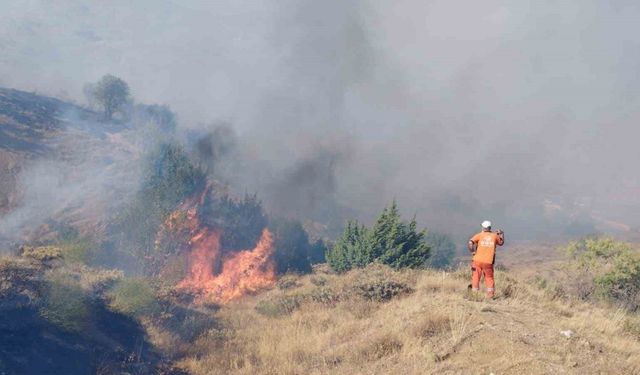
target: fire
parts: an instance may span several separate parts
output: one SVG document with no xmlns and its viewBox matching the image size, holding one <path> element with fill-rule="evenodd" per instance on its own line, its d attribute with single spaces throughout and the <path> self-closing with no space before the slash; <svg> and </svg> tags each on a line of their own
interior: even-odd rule
<svg viewBox="0 0 640 375">
<path fill-rule="evenodd" d="M 220 259 L 220 232 L 215 230 L 203 229 L 192 238 L 192 250 L 190 254 L 190 268 L 188 276 L 176 288 L 190 291 L 198 296 L 198 302 L 226 303 L 241 296 L 253 293 L 260 289 L 272 286 L 276 280 L 276 273 L 275 262 L 273 258 L 273 235 L 265 228 L 258 243 L 254 249 L 230 253 Z M 214 274 L 214 266 L 218 261 L 222 262 L 221 272 Z"/>
<path fill-rule="evenodd" d="M 268 229 L 264 229 L 258 242 L 254 249 L 250 249 L 223 253 L 221 246 L 222 231 L 199 222 L 198 211 L 210 187 L 207 187 L 204 192 L 183 203 L 179 209 L 172 213 L 161 228 L 156 238 L 156 246 L 169 246 L 176 249 L 176 253 L 187 254 L 189 266 L 187 276 L 177 285 L 176 289 L 190 292 L 196 296 L 196 302 L 226 303 L 237 298 L 274 285 L 276 281 L 276 265 L 274 257 L 273 236 Z"/>
</svg>

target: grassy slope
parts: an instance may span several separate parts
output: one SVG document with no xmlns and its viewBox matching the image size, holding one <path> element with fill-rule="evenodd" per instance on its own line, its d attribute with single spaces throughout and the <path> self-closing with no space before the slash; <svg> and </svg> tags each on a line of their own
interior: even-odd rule
<svg viewBox="0 0 640 375">
<path fill-rule="evenodd" d="M 194 343 L 180 365 L 194 374 L 315 374 L 328 373 L 351 374 L 422 374 L 426 373 L 451 374 L 494 374 L 595 373 L 620 374 L 640 373 L 640 338 L 629 330 L 629 324 L 637 324 L 637 317 L 628 316 L 621 311 L 577 302 L 554 300 L 542 291 L 528 285 L 513 274 L 497 272 L 498 297 L 490 302 L 466 293 L 467 269 L 455 272 L 421 271 L 398 273 L 376 270 L 355 271 L 345 276 L 317 274 L 299 278 L 300 286 L 283 290 L 277 289 L 224 307 L 215 315 L 227 329 L 210 331 Z M 412 286 L 415 292 L 384 302 L 368 301 L 349 291 L 363 279 L 398 279 Z M 276 301 L 284 295 L 317 295 L 319 289 L 330 290 L 342 299 L 335 303 L 320 303 L 308 298 L 292 313 L 270 318 L 256 312 L 255 306 L 263 301 Z M 573 336 L 567 339 L 559 331 L 572 330 Z M 327 281 L 325 286 L 317 286 L 319 278 Z"/>
</svg>

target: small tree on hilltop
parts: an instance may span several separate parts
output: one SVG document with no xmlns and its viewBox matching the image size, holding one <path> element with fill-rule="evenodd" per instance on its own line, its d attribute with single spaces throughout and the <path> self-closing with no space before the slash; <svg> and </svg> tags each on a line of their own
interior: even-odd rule
<svg viewBox="0 0 640 375">
<path fill-rule="evenodd" d="M 112 75 L 105 75 L 97 84 L 88 86 L 85 91 L 86 94 L 90 103 L 94 102 L 102 108 L 104 115 L 104 119 L 108 121 L 112 120 L 114 114 L 122 111 L 124 107 L 130 100 L 130 92 L 128 84 L 121 79 Z"/>
</svg>

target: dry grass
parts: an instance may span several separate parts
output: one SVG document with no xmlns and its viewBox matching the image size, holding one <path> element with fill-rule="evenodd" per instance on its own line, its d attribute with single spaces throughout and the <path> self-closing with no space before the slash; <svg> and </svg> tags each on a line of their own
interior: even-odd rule
<svg viewBox="0 0 640 375">
<path fill-rule="evenodd" d="M 538 288 L 524 284 L 502 272 L 496 272 L 498 296 L 495 300 L 474 300 L 467 297 L 466 268 L 449 273 L 438 271 L 413 271 L 395 272 L 383 267 L 376 267 L 339 276 L 323 273 L 299 277 L 292 288 L 276 289 L 225 306 L 214 315 L 224 328 L 202 333 L 178 364 L 181 368 L 195 375 L 214 374 L 412 374 L 509 373 L 520 374 L 559 373 L 638 373 L 640 360 L 640 322 L 623 310 L 607 309 L 578 302 L 571 303 L 550 297 Z M 359 292 L 358 284 L 377 283 L 405 284 L 409 290 L 383 299 L 371 299 Z M 292 295 L 298 296 L 298 307 L 280 314 L 266 315 L 256 310 L 256 306 Z M 327 299 L 313 298 L 321 290 L 331 294 Z M 572 330 L 575 334 L 569 339 L 561 335 L 560 330 Z"/>
</svg>

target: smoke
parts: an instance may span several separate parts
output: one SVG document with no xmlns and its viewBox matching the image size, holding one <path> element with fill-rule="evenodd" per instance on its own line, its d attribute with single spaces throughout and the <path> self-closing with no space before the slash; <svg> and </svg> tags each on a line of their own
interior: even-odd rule
<svg viewBox="0 0 640 375">
<path fill-rule="evenodd" d="M 24 163 L 16 183 L 19 196 L 19 205 L 0 218 L 0 244 L 27 240 L 33 235 L 38 235 L 39 227 L 52 219 L 61 220 L 78 227 L 83 235 L 89 234 L 96 239 L 104 234 L 104 219 L 118 210 L 129 201 L 138 188 L 142 175 L 142 165 L 141 154 L 155 145 L 147 141 L 149 129 L 143 126 L 135 130 L 127 130 L 118 125 L 101 123 L 76 108 L 71 108 L 55 114 L 57 124 L 54 131 L 40 142 L 49 151 Z"/>
<path fill-rule="evenodd" d="M 327 206 L 348 207 L 366 222 L 394 197 L 407 215 L 416 214 L 420 224 L 465 235 L 486 218 L 524 238 L 558 225 L 568 226 L 585 216 L 607 231 L 610 222 L 623 222 L 633 228 L 640 226 L 640 176 L 636 173 L 640 150 L 636 145 L 640 80 L 637 73 L 640 5 L 631 1 L 534 2 L 384 1 L 196 1 L 84 2 L 69 0 L 60 2 L 33 1 L 0 5 L 0 84 L 81 100 L 82 85 L 110 72 L 128 81 L 138 101 L 168 103 L 178 114 L 181 129 L 204 135 L 215 130 L 211 124 L 226 122 L 234 128 L 233 152 L 201 146 L 200 154 L 233 155 L 213 169 L 236 187 L 260 194 L 271 209 L 298 216 L 315 217 Z"/>
</svg>

